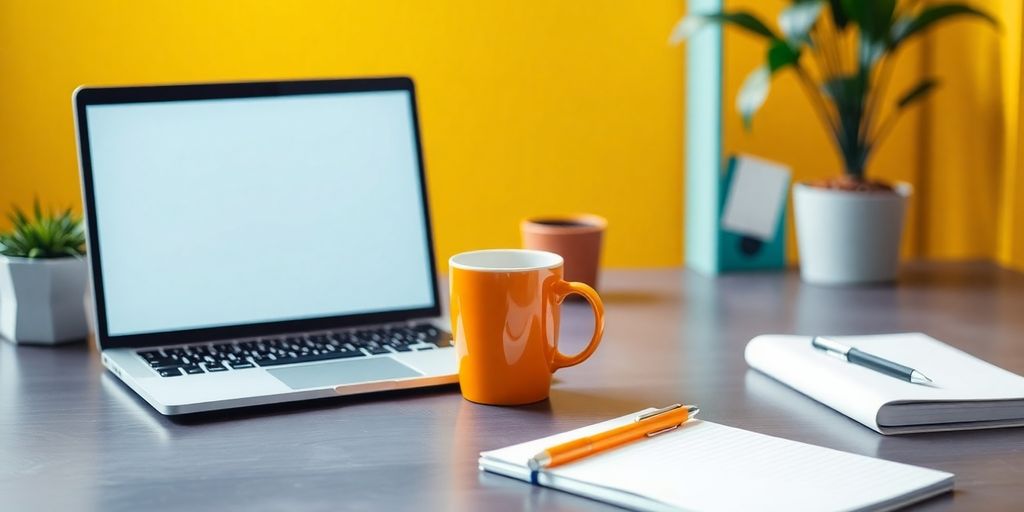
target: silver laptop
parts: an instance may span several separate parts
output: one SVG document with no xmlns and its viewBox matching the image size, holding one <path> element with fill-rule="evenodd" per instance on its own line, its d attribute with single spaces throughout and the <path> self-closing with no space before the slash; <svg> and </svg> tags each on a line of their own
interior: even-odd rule
<svg viewBox="0 0 1024 512">
<path fill-rule="evenodd" d="M 455 354 L 440 309 L 413 82 L 407 78 L 360 79 L 100 88 L 83 87 L 74 92 L 74 101 L 93 293 L 96 334 L 104 365 L 160 412 L 167 415 L 443 384 L 457 382 Z"/>
</svg>

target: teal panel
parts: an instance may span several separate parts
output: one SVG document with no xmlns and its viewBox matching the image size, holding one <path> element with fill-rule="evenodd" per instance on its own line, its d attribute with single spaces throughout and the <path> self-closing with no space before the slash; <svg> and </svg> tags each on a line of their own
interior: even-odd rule
<svg viewBox="0 0 1024 512">
<path fill-rule="evenodd" d="M 720 271 L 718 252 L 718 223 L 722 157 L 722 28 L 708 25 L 686 43 L 687 64 L 686 75 L 685 164 L 685 265 L 704 273 L 715 274 Z M 722 10 L 722 0 L 690 0 L 689 12 L 717 12 Z"/>
</svg>

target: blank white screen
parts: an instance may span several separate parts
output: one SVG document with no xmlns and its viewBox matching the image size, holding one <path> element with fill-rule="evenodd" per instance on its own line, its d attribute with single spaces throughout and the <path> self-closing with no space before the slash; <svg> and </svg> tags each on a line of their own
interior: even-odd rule
<svg viewBox="0 0 1024 512">
<path fill-rule="evenodd" d="M 410 92 L 389 91 L 220 100 L 207 100 L 87 106 L 87 118 L 107 322 L 109 336 L 429 307 L 434 305 Z"/>
</svg>

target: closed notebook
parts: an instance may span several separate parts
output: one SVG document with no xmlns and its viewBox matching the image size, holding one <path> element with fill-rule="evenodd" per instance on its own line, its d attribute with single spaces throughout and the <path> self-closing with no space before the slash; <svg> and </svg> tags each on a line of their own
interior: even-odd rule
<svg viewBox="0 0 1024 512">
<path fill-rule="evenodd" d="M 692 420 L 678 429 L 538 473 L 537 484 L 635 510 L 784 511 L 872 510 L 897 508 L 953 489 L 953 474 L 848 453 L 769 436 L 699 420 Z M 638 415 L 649 410 L 550 437 L 482 453 L 479 459 L 480 469 L 530 482 L 532 477 L 526 461 L 541 450 L 562 442 L 629 423 Z"/>
<path fill-rule="evenodd" d="M 921 333 L 831 337 L 845 344 L 918 370 L 933 380 L 935 385 L 912 384 L 830 356 L 812 346 L 810 336 L 770 335 L 758 336 L 748 343 L 745 353 L 747 363 L 753 368 L 883 434 L 893 434 L 1018 426 L 1024 425 L 1024 378 L 981 360 Z"/>
</svg>

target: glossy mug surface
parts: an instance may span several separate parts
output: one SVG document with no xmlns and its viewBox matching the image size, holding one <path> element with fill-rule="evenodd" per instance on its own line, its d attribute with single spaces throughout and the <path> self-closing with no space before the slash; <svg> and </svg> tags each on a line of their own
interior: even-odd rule
<svg viewBox="0 0 1024 512">
<path fill-rule="evenodd" d="M 455 255 L 449 260 L 450 306 L 452 331 L 459 362 L 460 385 L 463 396 L 473 402 L 497 405 L 516 405 L 540 401 L 548 398 L 553 371 L 583 362 L 596 350 L 602 336 L 604 324 L 603 305 L 597 293 L 588 285 L 563 280 L 563 258 L 556 254 L 542 251 L 510 249 L 474 251 Z M 568 356 L 558 351 L 560 307 L 565 297 L 574 293 L 584 296 L 594 309 L 595 329 L 589 344 L 579 354 Z"/>
</svg>

